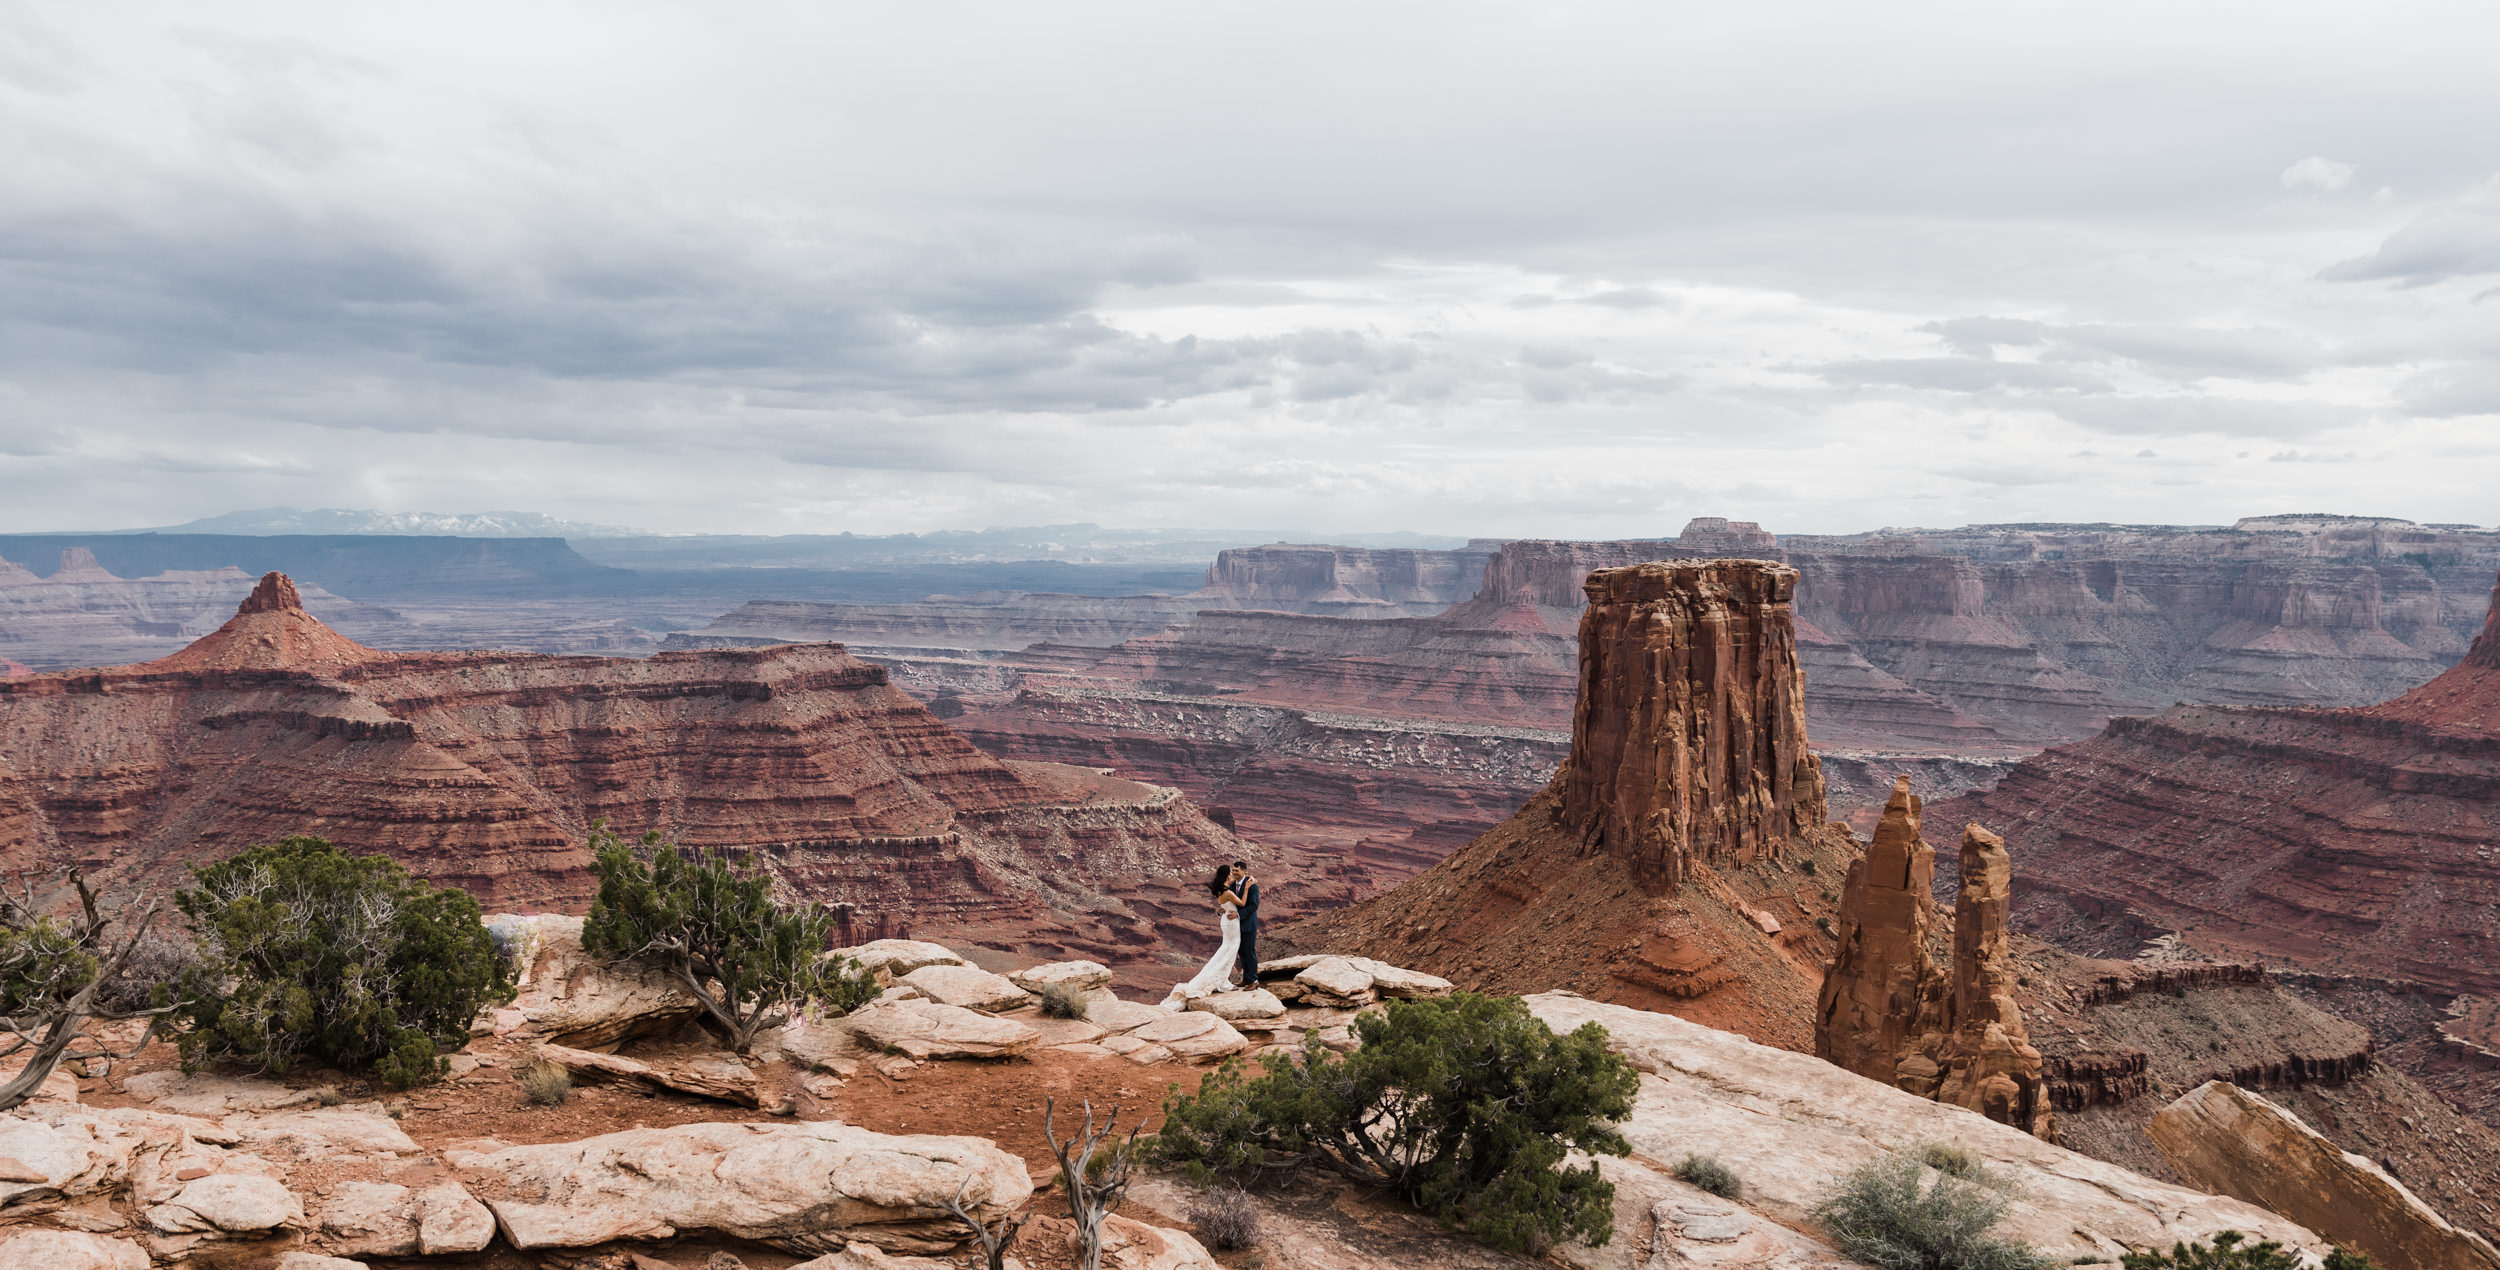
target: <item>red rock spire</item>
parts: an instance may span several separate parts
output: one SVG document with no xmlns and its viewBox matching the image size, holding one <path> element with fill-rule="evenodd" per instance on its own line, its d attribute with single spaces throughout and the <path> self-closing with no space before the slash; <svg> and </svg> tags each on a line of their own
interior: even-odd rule
<svg viewBox="0 0 2500 1270">
<path fill-rule="evenodd" d="M 281 572 L 271 571 L 264 575 L 254 589 L 238 607 L 237 616 L 259 613 L 303 609 L 299 592 L 292 580 Z"/>
</svg>

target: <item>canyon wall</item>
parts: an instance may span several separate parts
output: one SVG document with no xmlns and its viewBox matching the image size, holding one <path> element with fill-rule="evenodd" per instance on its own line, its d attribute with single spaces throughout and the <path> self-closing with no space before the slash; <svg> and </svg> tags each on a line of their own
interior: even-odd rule
<svg viewBox="0 0 2500 1270">
<path fill-rule="evenodd" d="M 1473 594 L 1496 543 L 1481 540 L 1459 550 L 1375 549 L 1281 543 L 1220 551 L 1201 588 L 1184 597 L 1199 608 L 1280 610 L 1354 617 L 1427 615 L 1439 612 Z"/>
<path fill-rule="evenodd" d="M 2488 629 L 2469 657 L 2439 678 L 2379 707 L 2349 710 L 2183 706 L 2149 717 L 2119 719 L 2091 740 L 2049 750 L 2015 768 L 1991 791 L 1955 801 L 1951 813 L 2001 824 L 2023 858 L 2032 892 L 2016 918 L 2034 929 L 2058 933 L 2084 913 L 2134 911 L 2212 956 L 2257 958 L 2314 971 L 2413 980 L 2451 992 L 2500 990 L 2500 722 L 2500 677 L 2492 651 L 2500 640 Z"/>
<path fill-rule="evenodd" d="M 265 577 L 228 623 L 173 656 L 140 665 L 0 680 L 0 857 L 12 868 L 75 866 L 116 885 L 178 880 L 180 865 L 294 832 L 320 834 L 354 849 L 387 851 L 427 877 L 467 888 L 491 906 L 581 907 L 593 888 L 582 844 L 594 819 L 631 831 L 659 827 L 687 844 L 749 850 L 801 894 L 925 929 L 1027 930 L 1126 963 L 1187 956 L 1160 941 L 1167 923 L 1198 937 L 1192 876 L 1251 849 L 1171 791 L 1070 768 L 1002 762 L 973 747 L 888 681 L 886 670 L 822 643 L 617 659 L 495 653 L 390 654 L 354 643 L 311 617 L 283 576 Z"/>
<path fill-rule="evenodd" d="M 2306 516 L 2207 530 L 2114 526 L 1999 526 L 1777 539 L 1755 526 L 1700 517 L 1675 538 L 1611 542 L 1511 541 L 1487 555 L 1421 553 L 1440 579 L 1460 556 L 1482 560 L 1479 580 L 1463 601 L 1421 617 L 1397 608 L 1388 581 L 1405 577 L 1375 553 L 1281 546 L 1228 554 L 1190 602 L 1208 607 L 1115 642 L 1117 621 L 1071 617 L 1067 598 L 1021 596 L 841 610 L 829 621 L 800 623 L 798 604 L 756 621 L 763 604 L 673 641 L 745 644 L 776 637 L 846 638 L 986 749 L 1006 757 L 1118 766 L 1229 807 L 1243 829 L 1345 885 L 1395 881 L 1493 825 L 1540 788 L 1568 748 L 1579 663 L 1577 636 L 1590 571 L 1707 553 L 1784 561 L 1799 572 L 1791 612 L 1806 713 L 1834 811 L 1866 831 L 1896 776 L 1910 774 L 1940 798 L 1988 786 L 2022 756 L 2182 699 L 2290 703 L 2374 701 L 2427 679 L 2464 650 L 2500 556 L 2500 533 Z M 1171 596 L 1085 603 L 1161 623 Z M 1332 610 L 1325 598 L 1342 585 L 1364 603 Z M 1012 653 L 1000 647 L 1027 633 L 1041 637 Z"/>
</svg>

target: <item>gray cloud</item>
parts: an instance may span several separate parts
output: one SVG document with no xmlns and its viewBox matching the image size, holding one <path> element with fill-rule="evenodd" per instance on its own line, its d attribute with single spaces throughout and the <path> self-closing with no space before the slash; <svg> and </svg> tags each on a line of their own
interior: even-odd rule
<svg viewBox="0 0 2500 1270">
<path fill-rule="evenodd" d="M 2422 286 L 2456 278 L 2500 272 L 2500 178 L 2463 197 L 2429 210 L 2390 236 L 2372 254 L 2339 262 L 2323 270 L 2319 276 L 2330 281 L 2392 281 L 2405 286 Z"/>
<path fill-rule="evenodd" d="M 2355 458 L 2328 478 L 2254 460 L 2192 517 L 2383 497 L 2368 510 L 2485 520 L 2486 457 L 2410 474 L 2376 459 L 2490 410 L 2500 361 L 2500 309 L 2421 284 L 2500 269 L 2488 163 L 2473 138 L 2423 121 L 2500 112 L 2500 90 L 2475 52 L 2496 32 L 2443 18 L 2203 10 L 2153 56 L 2110 14 L 1990 14 L 1950 50 L 1915 37 L 1924 16 L 1830 9 L 1800 43 L 1793 11 L 1733 11 L 1704 29 L 1666 10 L 1601 6 L 1528 22 L 1502 9 L 1273 7 L 1158 11 L 1118 21 L 978 4 L 969 15 L 758 4 L 733 24 L 686 10 L 481 6 L 203 13 L 194 6 L 44 7 L 0 0 L 0 455 L 0 500 L 25 528 L 160 522 L 252 504 L 511 507 L 667 528 L 920 529 L 1011 519 L 1179 520 L 1488 532 L 1662 533 L 1701 510 L 1828 530 L 1900 521 L 1899 502 L 1969 519 L 2161 518 L 2160 472 L 2115 491 L 2064 456 L 2159 449 L 2130 468 L 2204 474 L 2224 439 L 2266 437 Z M 2370 41 L 2410 50 L 2402 81 L 2349 69 Z M 2253 17 L 2278 35 L 2264 64 L 2235 56 Z M 1936 437 L 1975 458 L 1938 473 Z"/>
</svg>

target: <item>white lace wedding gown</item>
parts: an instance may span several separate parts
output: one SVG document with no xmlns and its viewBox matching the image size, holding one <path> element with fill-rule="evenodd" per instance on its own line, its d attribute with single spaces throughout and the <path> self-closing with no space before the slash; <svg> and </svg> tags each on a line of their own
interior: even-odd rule
<svg viewBox="0 0 2500 1270">
<path fill-rule="evenodd" d="M 1161 1004 L 1164 1009 L 1181 1010 L 1189 999 L 1229 990 L 1231 976 L 1236 966 L 1240 941 L 1240 927 L 1237 909 L 1231 904 L 1220 905 L 1221 945 L 1196 976 L 1174 987 Z"/>
</svg>

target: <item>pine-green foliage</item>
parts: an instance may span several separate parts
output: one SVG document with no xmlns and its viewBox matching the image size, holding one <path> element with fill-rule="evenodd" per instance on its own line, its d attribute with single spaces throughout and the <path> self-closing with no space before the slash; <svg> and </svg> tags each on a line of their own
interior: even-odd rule
<svg viewBox="0 0 2500 1270">
<path fill-rule="evenodd" d="M 1634 1070 L 1605 1049 L 1606 1032 L 1594 1023 L 1559 1037 L 1517 999 L 1460 993 L 1439 1001 L 1397 1001 L 1354 1022 L 1361 1048 L 1341 1058 L 1311 1039 L 1296 1055 L 1269 1056 L 1257 1078 L 1231 1060 L 1203 1079 L 1197 1095 L 1171 1092 L 1156 1148 L 1165 1161 L 1187 1165 L 1201 1179 L 1317 1160 L 1364 1184 L 1380 1186 L 1498 1248 L 1535 1255 L 1568 1238 L 1600 1246 L 1611 1240 L 1613 1186 L 1601 1178 L 1594 1162 L 1577 1169 L 1564 1166 L 1568 1150 L 1625 1156 L 1630 1146 L 1613 1126 L 1630 1115 L 1638 1084 Z"/>
<path fill-rule="evenodd" d="M 1975 1166 L 1967 1177 L 1937 1170 L 1928 1185 L 1929 1170 L 1918 1157 L 1896 1155 L 1866 1164 L 1842 1177 L 1814 1212 L 1845 1257 L 1882 1270 L 2045 1270 L 2051 1263 L 2026 1245 L 1990 1235 L 2011 1201 L 2010 1186 Z"/>
<path fill-rule="evenodd" d="M 722 854 L 702 849 L 685 851 L 654 832 L 643 835 L 638 850 L 601 824 L 594 826 L 590 846 L 600 884 L 584 929 L 584 948 L 612 958 L 653 958 L 694 995 L 737 1052 L 745 1053 L 758 1033 L 786 1022 L 792 1011 L 814 1005 L 843 1014 L 879 994 L 873 977 L 848 960 L 823 956 L 833 916 L 815 903 L 786 908 L 774 901 L 771 877 L 739 867 Z"/>
<path fill-rule="evenodd" d="M 2169 1254 L 2155 1252 L 2123 1254 L 2121 1261 L 2124 1270 L 2296 1270 L 2302 1264 L 2298 1255 L 2272 1240 L 2249 1244 L 2244 1233 L 2229 1229 L 2218 1233 L 2210 1243 L 2177 1243 Z M 2371 1270 L 2372 1262 L 2366 1255 L 2337 1248 L 2330 1251 L 2323 1264 L 2323 1270 Z"/>
<path fill-rule="evenodd" d="M 211 1060 L 242 1062 L 275 1076 L 308 1059 L 349 1070 L 369 1070 L 389 1084 L 404 1087 L 438 1078 L 446 1065 L 442 1054 L 464 1047 L 477 1012 L 514 996 L 473 899 L 458 889 L 431 887 L 385 856 L 353 856 L 319 837 L 296 836 L 253 847 L 218 863 L 191 868 L 196 888 L 178 892 L 177 905 L 189 918 L 203 955 L 179 1016 L 190 1025 L 179 1043 L 187 1067 Z"/>
</svg>

